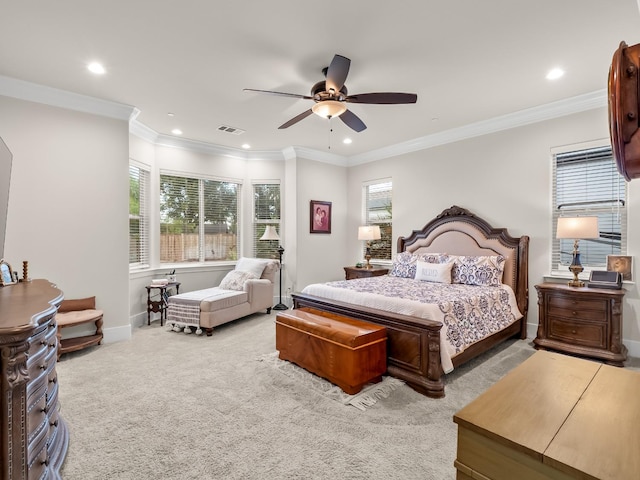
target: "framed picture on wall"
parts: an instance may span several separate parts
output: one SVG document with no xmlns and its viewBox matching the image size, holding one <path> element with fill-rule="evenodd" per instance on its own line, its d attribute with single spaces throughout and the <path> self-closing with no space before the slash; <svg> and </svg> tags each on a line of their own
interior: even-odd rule
<svg viewBox="0 0 640 480">
<path fill-rule="evenodd" d="M 310 202 L 310 233 L 331 234 L 331 210 L 332 206 L 331 202 L 312 200 Z"/>
<path fill-rule="evenodd" d="M 633 281 L 632 274 L 633 271 L 632 256 L 612 255 L 607 255 L 607 270 L 621 273 L 623 281 Z"/>
</svg>

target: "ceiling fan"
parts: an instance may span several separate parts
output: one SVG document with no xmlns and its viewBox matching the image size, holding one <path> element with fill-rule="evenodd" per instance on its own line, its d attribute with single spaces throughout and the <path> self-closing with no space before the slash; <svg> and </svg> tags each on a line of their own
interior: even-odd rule
<svg viewBox="0 0 640 480">
<path fill-rule="evenodd" d="M 416 103 L 418 95 L 410 93 L 380 92 L 349 95 L 345 83 L 349 70 L 351 62 L 349 58 L 335 54 L 329 66 L 322 70 L 325 76 L 325 80 L 316 83 L 311 89 L 311 96 L 289 93 L 245 88 L 244 91 L 248 91 L 308 100 L 312 100 L 316 103 L 309 109 L 281 125 L 278 129 L 285 129 L 297 123 L 313 113 L 325 118 L 339 117 L 346 125 L 357 132 L 360 132 L 367 128 L 363 121 L 346 107 L 346 103 L 375 104 L 403 104 Z"/>
</svg>

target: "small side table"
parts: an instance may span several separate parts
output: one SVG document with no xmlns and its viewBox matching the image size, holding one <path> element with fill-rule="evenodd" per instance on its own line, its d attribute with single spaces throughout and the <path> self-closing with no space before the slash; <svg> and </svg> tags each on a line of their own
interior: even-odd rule
<svg viewBox="0 0 640 480">
<path fill-rule="evenodd" d="M 151 312 L 160 312 L 160 316 L 161 326 L 163 326 L 166 315 L 166 300 L 165 302 L 166 291 L 171 288 L 175 287 L 177 295 L 179 292 L 180 282 L 171 282 L 165 285 L 148 285 L 145 287 L 147 291 L 147 307 L 148 325 L 150 325 L 150 316 Z M 158 289 L 160 297 L 159 300 L 151 300 L 151 289 Z"/>
<path fill-rule="evenodd" d="M 348 267 L 344 267 L 346 280 L 349 280 L 359 278 L 364 278 L 380 276 L 388 274 L 389 268 L 379 267 L 375 267 L 368 269 L 364 267 L 346 266 Z"/>
</svg>

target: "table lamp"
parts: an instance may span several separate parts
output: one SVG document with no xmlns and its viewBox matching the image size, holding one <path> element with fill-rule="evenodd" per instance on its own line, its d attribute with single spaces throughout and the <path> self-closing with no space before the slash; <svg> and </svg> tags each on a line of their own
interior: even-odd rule
<svg viewBox="0 0 640 480">
<path fill-rule="evenodd" d="M 574 239 L 573 259 L 569 269 L 574 275 L 573 280 L 569 281 L 568 285 L 574 287 L 582 287 L 586 284 L 578 279 L 578 274 L 584 270 L 580 262 L 579 239 L 592 239 L 599 238 L 598 217 L 592 216 L 588 217 L 558 217 L 557 226 L 556 238 L 561 239 Z"/>
<path fill-rule="evenodd" d="M 275 310 L 288 310 L 288 308 L 282 301 L 282 257 L 284 250 L 280 244 L 277 249 L 279 256 L 280 267 L 279 270 L 279 303 L 272 308 Z M 276 230 L 275 226 L 267 226 L 263 235 L 259 240 L 274 241 L 279 241 L 280 238 Z"/>
<path fill-rule="evenodd" d="M 380 226 L 358 226 L 358 240 L 366 240 L 366 254 L 365 256 L 366 262 L 365 269 L 371 269 L 372 267 L 370 263 L 371 255 L 371 240 L 377 240 L 381 238 Z"/>
</svg>

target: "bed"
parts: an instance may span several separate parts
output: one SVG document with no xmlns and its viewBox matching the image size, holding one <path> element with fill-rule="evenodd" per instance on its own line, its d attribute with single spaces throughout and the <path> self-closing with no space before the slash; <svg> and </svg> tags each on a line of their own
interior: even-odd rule
<svg viewBox="0 0 640 480">
<path fill-rule="evenodd" d="M 430 397 L 439 398 L 445 395 L 443 374 L 512 337 L 526 339 L 526 316 L 528 305 L 528 236 L 512 237 L 505 228 L 494 228 L 486 221 L 463 208 L 454 205 L 445 210 L 419 230 L 414 230 L 408 237 L 399 237 L 397 245 L 398 257 L 416 257 L 435 264 L 465 261 L 470 258 L 499 259 L 502 272 L 501 284 L 477 282 L 482 285 L 474 294 L 491 292 L 509 305 L 511 318 L 490 327 L 475 327 L 476 322 L 463 318 L 460 323 L 471 323 L 474 330 L 466 333 L 467 341 L 451 350 L 446 341 L 458 335 L 449 331 L 451 322 L 443 322 L 443 316 L 452 311 L 451 298 L 438 301 L 409 299 L 407 303 L 399 300 L 400 294 L 385 295 L 375 292 L 375 283 L 380 283 L 387 291 L 413 290 L 412 283 L 430 283 L 403 277 L 404 288 L 385 276 L 309 285 L 300 292 L 293 294 L 294 308 L 309 307 L 367 321 L 385 326 L 388 334 L 388 373 L 403 380 L 414 389 Z M 447 291 L 449 296 L 459 296 L 460 284 L 454 283 L 450 285 L 438 285 L 437 290 Z M 487 299 L 474 299 L 466 302 L 481 304 L 485 311 L 506 308 L 486 306 Z M 463 263 L 458 263 L 458 269 L 453 276 L 460 278 Z M 392 275 L 398 265 L 395 260 Z"/>
</svg>

